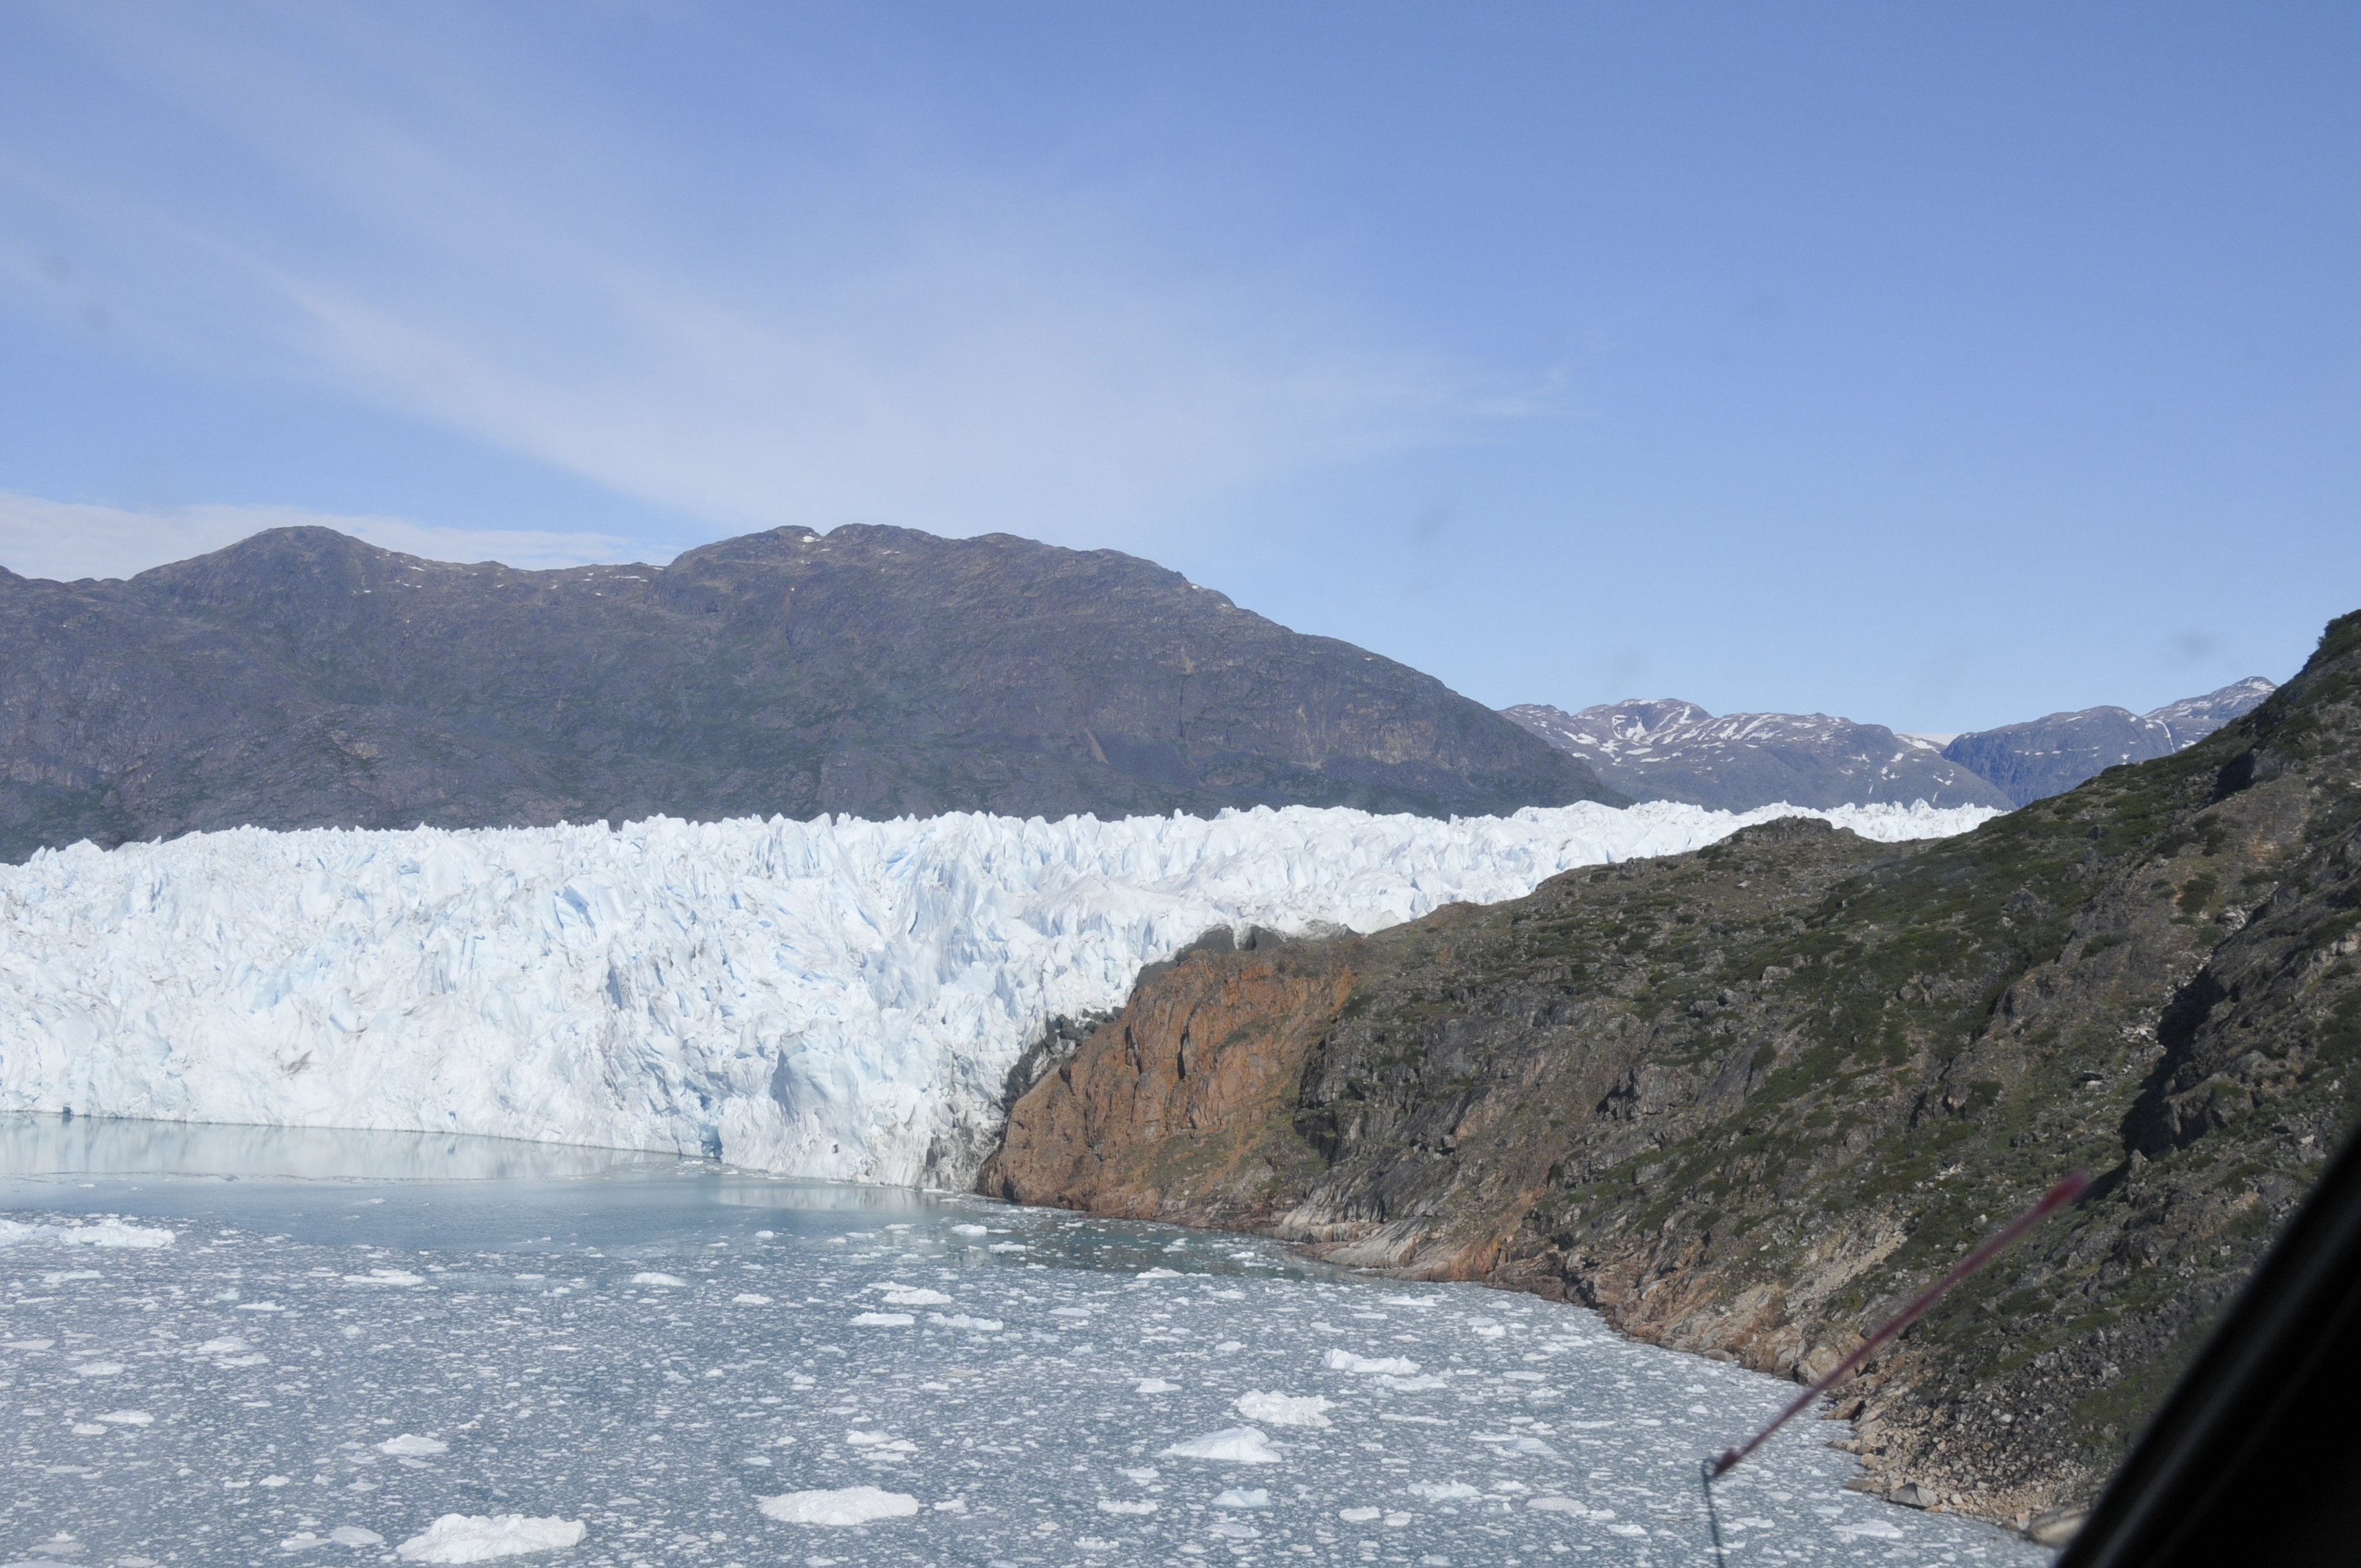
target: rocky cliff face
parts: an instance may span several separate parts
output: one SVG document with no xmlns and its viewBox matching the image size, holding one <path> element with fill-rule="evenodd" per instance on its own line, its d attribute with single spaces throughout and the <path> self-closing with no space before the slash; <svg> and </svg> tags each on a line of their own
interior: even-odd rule
<svg viewBox="0 0 2361 1568">
<path fill-rule="evenodd" d="M 979 1185 L 1027 1202 L 1059 1202 L 1105 1214 L 1152 1220 L 1177 1207 L 1197 1223 L 1251 1227 L 1268 1223 L 1274 1201 L 1313 1174 L 1302 1152 L 1270 1135 L 1292 1115 L 1301 1060 L 1350 994 L 1353 981 L 1348 966 L 1286 964 L 1278 955 L 1224 956 L 1195 952 L 1143 988 L 1136 1001 L 1085 1045 L 1088 1061 L 1069 1061 L 1053 1071 L 1054 1091 L 1037 1088 L 1012 1107 L 1009 1135 L 979 1176 Z M 1269 1168 L 1266 1157 L 1272 1149 L 1296 1157 L 1289 1169 Z"/>
<path fill-rule="evenodd" d="M 532 825 L 604 817 L 934 814 L 961 808 L 1022 816 L 1122 815 L 1296 803 L 1464 816 L 1612 796 L 1586 767 L 1427 676 L 1341 641 L 1293 633 L 1148 562 L 1112 552 L 1070 552 L 1001 534 L 961 541 L 890 528 L 846 527 L 826 535 L 785 528 L 689 551 L 670 565 L 533 572 L 422 561 L 318 529 L 281 530 L 126 581 L 55 583 L 0 575 L 0 856 L 87 838 L 103 844 L 248 823 L 271 828 Z"/>
<path fill-rule="evenodd" d="M 1949 1300 L 1839 1393 L 1872 1476 L 2013 1519 L 2093 1494 L 2361 1107 L 2361 614 L 2334 623 L 2305 673 L 2250 716 L 2190 751 L 2106 775 L 1951 841 L 1881 847 L 1811 822 L 1775 822 L 1695 855 L 1568 873 L 1522 901 L 1453 908 L 1378 936 L 1192 959 L 1154 981 L 1018 1103 L 986 1190 L 1128 1216 L 1251 1227 L 1305 1242 L 1338 1262 L 1424 1277 L 1472 1278 L 1588 1302 L 1628 1332 L 1801 1378 L 1830 1365 L 1920 1285 L 2072 1167 L 2097 1177 L 2092 1192 Z"/>
</svg>

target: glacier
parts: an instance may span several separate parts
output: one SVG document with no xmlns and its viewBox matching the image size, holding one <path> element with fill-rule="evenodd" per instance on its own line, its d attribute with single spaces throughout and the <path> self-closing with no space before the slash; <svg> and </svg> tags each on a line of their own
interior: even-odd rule
<svg viewBox="0 0 2361 1568">
<path fill-rule="evenodd" d="M 1588 804 L 1450 821 L 1308 806 L 1117 820 L 989 817 L 635 822 L 522 829 L 226 831 L 104 850 L 82 843 L 0 869 L 0 1110 L 280 1126 L 444 1133 L 706 1155 L 783 1175 L 906 1186 L 964 1184 L 997 1136 L 1009 1070 L 1049 1022 L 1119 1006 L 1140 972 L 1214 927 L 1372 931 L 1456 901 L 1499 902 L 1574 867 L 1694 850 L 1773 817 L 1807 815 L 1887 842 L 1958 834 L 1998 814 L 1986 808 L 1768 806 L 1739 815 L 1660 802 L 1622 809 Z"/>
</svg>

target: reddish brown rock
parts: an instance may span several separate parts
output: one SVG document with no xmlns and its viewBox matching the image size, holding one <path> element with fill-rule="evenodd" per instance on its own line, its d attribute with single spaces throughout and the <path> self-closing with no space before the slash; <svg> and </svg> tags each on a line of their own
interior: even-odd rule
<svg viewBox="0 0 2361 1568">
<path fill-rule="evenodd" d="M 1310 965 L 1255 954 L 1189 957 L 1149 985 L 1012 1108 L 1006 1142 L 980 1174 L 979 1188 L 1020 1202 L 1075 1208 L 1110 1216 L 1258 1228 L 1301 1194 L 1312 1157 L 1288 1129 L 1307 1053 L 1352 993 L 1354 976 L 1338 954 L 1325 953 Z"/>
</svg>

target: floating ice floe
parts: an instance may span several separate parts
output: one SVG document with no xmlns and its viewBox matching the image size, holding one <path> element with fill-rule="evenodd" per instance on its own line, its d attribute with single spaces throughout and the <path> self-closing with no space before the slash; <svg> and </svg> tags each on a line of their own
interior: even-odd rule
<svg viewBox="0 0 2361 1568">
<path fill-rule="evenodd" d="M 1282 1455 L 1270 1445 L 1265 1432 L 1249 1425 L 1221 1430 L 1160 1450 L 1159 1455 L 1237 1464 L 1270 1464 L 1282 1462 Z"/>
<path fill-rule="evenodd" d="M 401 1541 L 394 1551 L 402 1561 L 438 1564 L 465 1564 L 578 1545 L 587 1532 L 583 1521 L 515 1515 L 466 1516 L 443 1514 L 422 1534 Z"/>
<path fill-rule="evenodd" d="M 404 1433 L 374 1445 L 378 1452 L 393 1457 L 424 1457 L 448 1453 L 449 1443 L 441 1440 L 408 1433 Z"/>
<path fill-rule="evenodd" d="M 1137 1381 L 1134 1390 L 1135 1394 L 1146 1396 L 1162 1395 L 1179 1391 L 1180 1385 L 1159 1377 L 1149 1377 Z"/>
<path fill-rule="evenodd" d="M 732 1297 L 732 1305 L 766 1306 L 773 1304 L 773 1297 L 751 1292 L 741 1292 Z"/>
<path fill-rule="evenodd" d="M 1329 1370 L 1367 1375 L 1383 1375 L 1402 1377 L 1416 1376 L 1420 1371 L 1419 1364 L 1401 1357 L 1365 1357 L 1339 1349 L 1330 1349 L 1324 1358 L 1324 1365 Z"/>
<path fill-rule="evenodd" d="M 1557 1512 L 1587 1519 L 1595 1522 L 1604 1522 L 1616 1518 L 1614 1509 L 1596 1509 L 1576 1499 L 1562 1496 L 1552 1495 L 1530 1498 L 1526 1505 L 1529 1509 L 1544 1512 Z"/>
<path fill-rule="evenodd" d="M 29 1223 L 0 1218 L 0 1247 L 38 1241 L 107 1248 L 153 1249 L 173 1245 L 177 1234 L 169 1229 L 136 1226 L 109 1219 L 87 1224 Z M 5 1103 L 5 1091 L 0 1091 L 0 1107 Z M 5 980 L 0 980 L 0 992 L 6 990 Z"/>
<path fill-rule="evenodd" d="M 339 1526 L 324 1535 L 306 1530 L 280 1541 L 281 1549 L 291 1554 L 330 1544 L 351 1548 L 382 1545 L 385 1538 L 376 1532 L 356 1526 Z"/>
<path fill-rule="evenodd" d="M 1100 1510 L 1112 1514 L 1143 1516 L 1156 1512 L 1159 1505 L 1154 1499 L 1132 1500 L 1101 1498 L 1096 1505 Z"/>
<path fill-rule="evenodd" d="M 932 1324 L 955 1330 L 989 1333 L 999 1333 L 1005 1326 L 1003 1320 L 976 1317 L 962 1313 L 947 1314 L 929 1312 L 928 1321 Z"/>
<path fill-rule="evenodd" d="M 1331 1407 L 1331 1401 L 1321 1396 L 1300 1397 L 1250 1390 L 1234 1401 L 1237 1413 L 1252 1421 L 1259 1421 L 1269 1425 L 1327 1429 L 1332 1423 L 1323 1413 Z"/>
<path fill-rule="evenodd" d="M 631 1276 L 630 1283 L 639 1286 L 663 1288 L 688 1288 L 688 1281 L 666 1273 L 649 1271 L 642 1271 Z"/>
<path fill-rule="evenodd" d="M 890 1287 L 886 1288 L 883 1299 L 889 1304 L 900 1306 L 941 1306 L 953 1304 L 954 1298 L 942 1292 L 924 1288 Z"/>
<path fill-rule="evenodd" d="M 859 1486 L 841 1489 L 801 1491 L 758 1499 L 759 1510 L 767 1518 L 780 1522 L 828 1526 L 854 1526 L 881 1519 L 915 1516 L 918 1511 L 917 1500 L 910 1495 L 886 1491 L 872 1486 Z"/>
<path fill-rule="evenodd" d="M 916 1444 L 908 1440 L 895 1437 L 889 1432 L 863 1431 L 852 1431 L 846 1434 L 846 1442 L 849 1446 L 865 1450 L 872 1453 L 906 1453 L 917 1452 Z"/>
<path fill-rule="evenodd" d="M 1255 1509 L 1268 1508 L 1271 1505 L 1268 1490 L 1262 1488 L 1229 1488 L 1217 1495 L 1212 1505 L 1215 1508 Z"/>
<path fill-rule="evenodd" d="M 905 1312 L 887 1312 L 865 1311 L 853 1317 L 851 1321 L 851 1326 L 876 1327 L 906 1327 L 914 1324 L 914 1315 Z"/>
<path fill-rule="evenodd" d="M 1756 821 L 1809 814 L 1884 840 L 1938 836 L 1974 828 L 1993 812 L 1884 806 L 1719 813 L 1658 802 L 1622 810 L 1586 804 L 1453 821 L 1301 806 L 1190 817 L 1047 822 L 958 814 L 922 819 L 633 823 L 497 830 L 217 832 L 104 850 L 82 843 L 0 871 L 0 1110 L 276 1125 L 434 1131 L 715 1155 L 742 1166 L 822 1179 L 962 1187 L 996 1139 L 1007 1072 L 1053 1015 L 1077 1016 L 1119 1004 L 1141 971 L 1213 927 L 1377 930 L 1457 901 L 1497 902 L 1578 866 L 1697 849 Z M 105 1245 L 170 1245 L 93 1225 L 64 1239 Z"/>
</svg>

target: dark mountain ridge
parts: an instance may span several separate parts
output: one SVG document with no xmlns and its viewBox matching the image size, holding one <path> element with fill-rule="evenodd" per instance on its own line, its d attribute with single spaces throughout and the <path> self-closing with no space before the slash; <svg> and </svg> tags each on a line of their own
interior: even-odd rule
<svg viewBox="0 0 2361 1568">
<path fill-rule="evenodd" d="M 1604 782 L 1637 798 L 1666 799 L 1737 811 L 1780 802 L 1823 809 L 1841 805 L 1925 801 L 1938 806 L 1987 806 L 2006 809 L 2013 803 L 2001 790 L 1925 740 L 1831 716 L 1759 713 L 1716 716 L 1677 698 L 1600 705 L 1572 714 L 1547 705 L 1521 705 L 1503 710 L 1504 716 L 1593 767 Z"/>
<path fill-rule="evenodd" d="M 2114 706 L 2050 714 L 2039 719 L 1957 736 L 1943 749 L 1945 758 L 1975 770 L 2004 792 L 2013 805 L 2023 805 L 2060 793 L 2111 766 L 2149 760 L 2186 749 L 2224 724 L 2258 706 L 2275 687 L 2262 677 L 2249 677 L 2215 691 L 2167 705 L 2142 716 Z"/>
<path fill-rule="evenodd" d="M 1778 802 L 1815 807 L 1925 799 L 1937 806 L 1982 805 L 2006 809 L 2066 791 L 2109 766 L 2169 755 L 2255 707 L 2275 688 L 2268 679 L 2250 677 L 2139 716 L 2119 707 L 2095 707 L 1939 740 L 1820 714 L 1740 713 L 1717 716 L 1681 699 L 1629 700 L 1569 713 L 1546 704 L 1525 704 L 1504 709 L 1503 715 L 1557 748 L 1589 763 L 1606 784 L 1637 798 L 1677 800 L 1735 812 Z"/>
<path fill-rule="evenodd" d="M 401 556 L 322 528 L 280 530 L 128 579 L 55 583 L 0 574 L 0 857 L 87 838 L 104 845 L 227 826 L 485 827 L 602 818 L 840 813 L 875 817 L 968 809 L 1023 816 L 1123 815 L 1300 803 L 1433 815 L 1489 813 L 1615 796 L 1585 767 L 1423 674 L 1336 640 L 1295 633 L 1154 564 L 1112 551 L 1074 552 L 1001 534 L 955 541 L 902 529 L 849 526 L 826 535 L 791 527 L 708 544 L 671 563 L 533 572 Z"/>
</svg>

